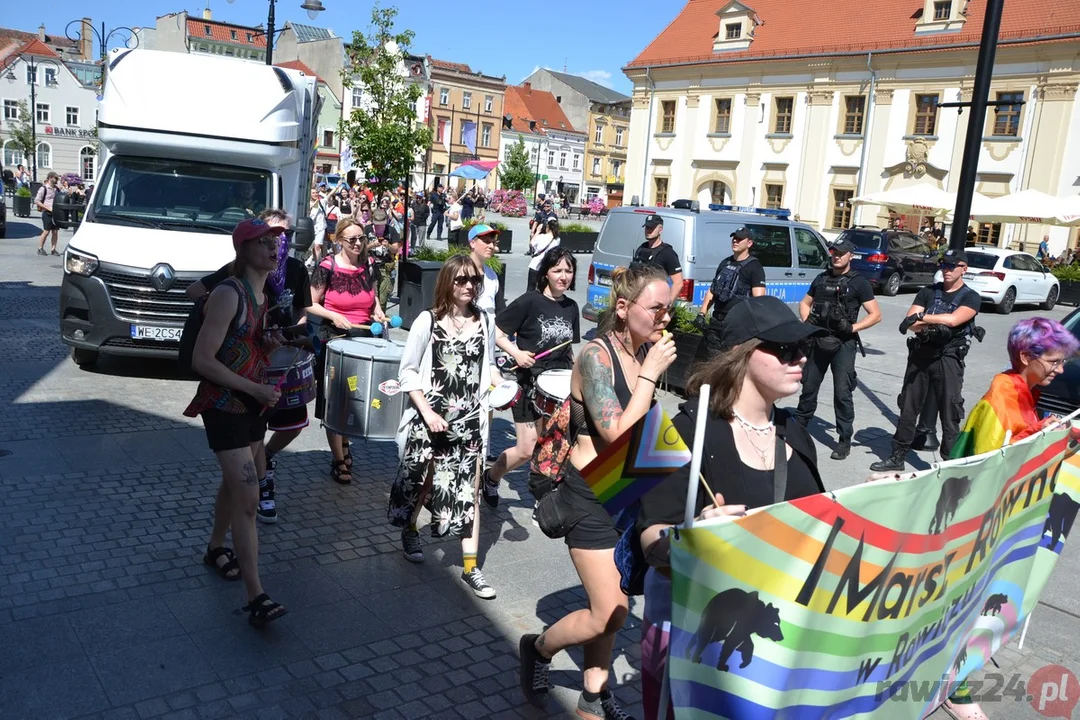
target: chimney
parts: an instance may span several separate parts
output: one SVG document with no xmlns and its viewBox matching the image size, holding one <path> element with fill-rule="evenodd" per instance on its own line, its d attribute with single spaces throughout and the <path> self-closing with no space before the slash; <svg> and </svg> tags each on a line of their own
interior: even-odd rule
<svg viewBox="0 0 1080 720">
<path fill-rule="evenodd" d="M 91 19 L 85 16 L 81 22 L 79 40 L 79 52 L 81 59 L 88 61 L 92 59 L 93 53 L 93 36 Z"/>
<path fill-rule="evenodd" d="M 212 13 L 208 3 L 203 12 L 203 20 L 212 20 Z"/>
<path fill-rule="evenodd" d="M 528 81 L 523 83 L 523 87 L 527 93 L 531 94 L 531 82 L 528 82 Z"/>
<path fill-rule="evenodd" d="M 39 27 L 38 34 L 39 39 L 43 42 L 46 40 L 46 30 L 43 22 Z"/>
</svg>

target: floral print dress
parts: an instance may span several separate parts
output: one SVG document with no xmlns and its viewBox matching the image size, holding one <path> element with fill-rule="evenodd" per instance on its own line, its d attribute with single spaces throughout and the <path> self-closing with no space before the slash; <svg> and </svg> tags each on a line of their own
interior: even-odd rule
<svg viewBox="0 0 1080 720">
<path fill-rule="evenodd" d="M 471 534 L 475 508 L 475 480 L 481 458 L 483 443 L 479 405 L 481 368 L 484 361 L 483 327 L 482 323 L 473 334 L 464 338 L 452 338 L 440 324 L 434 323 L 432 334 L 432 371 L 431 386 L 424 395 L 434 411 L 448 422 L 448 431 L 432 435 L 419 413 L 409 427 L 404 451 L 390 495 L 388 516 L 394 526 L 405 527 L 414 510 L 429 469 L 433 469 L 432 490 L 426 502 L 432 516 L 431 532 L 434 537 L 466 537 Z"/>
</svg>

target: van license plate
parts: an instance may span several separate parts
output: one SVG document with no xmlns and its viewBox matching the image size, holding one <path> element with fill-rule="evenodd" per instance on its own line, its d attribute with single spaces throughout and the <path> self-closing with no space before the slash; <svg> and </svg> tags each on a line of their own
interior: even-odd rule
<svg viewBox="0 0 1080 720">
<path fill-rule="evenodd" d="M 179 327 L 143 326 L 135 325 L 131 325 L 131 337 L 134 339 L 150 340 L 172 342 L 177 342 L 181 339 L 183 328 Z"/>
</svg>

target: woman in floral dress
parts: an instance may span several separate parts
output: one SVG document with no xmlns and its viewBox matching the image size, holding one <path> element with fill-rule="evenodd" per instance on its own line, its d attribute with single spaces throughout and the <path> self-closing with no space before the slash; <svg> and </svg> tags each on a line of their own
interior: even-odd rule
<svg viewBox="0 0 1080 720">
<path fill-rule="evenodd" d="M 495 598 L 495 590 L 486 582 L 477 564 L 479 525 L 477 509 L 480 475 L 485 452 L 490 387 L 499 376 L 494 360 L 494 322 L 490 316 L 475 306 L 483 287 L 483 277 L 468 256 L 455 256 L 445 262 L 437 279 L 433 307 L 418 316 L 409 333 L 400 368 L 401 391 L 409 394 L 411 402 L 404 414 L 398 433 L 400 464 L 391 492 L 388 515 L 393 525 L 402 528 L 403 552 L 408 560 L 421 563 L 424 558 L 417 526 L 419 510 L 426 506 L 431 514 L 432 537 L 460 537 L 464 564 L 462 580 L 479 598 Z"/>
</svg>

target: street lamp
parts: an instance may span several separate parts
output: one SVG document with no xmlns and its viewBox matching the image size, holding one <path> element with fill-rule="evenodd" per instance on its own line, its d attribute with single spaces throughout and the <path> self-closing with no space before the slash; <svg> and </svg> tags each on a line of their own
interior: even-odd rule
<svg viewBox="0 0 1080 720">
<path fill-rule="evenodd" d="M 269 9 L 267 23 L 267 29 L 265 33 L 267 40 L 266 65 L 273 65 L 273 37 L 275 33 L 275 12 L 276 0 L 269 0 Z M 321 0 L 305 0 L 300 7 L 307 12 L 308 17 L 313 20 L 316 19 L 319 13 L 325 10 Z M 236 0 L 226 0 L 231 4 Z"/>
<path fill-rule="evenodd" d="M 32 181 L 37 183 L 37 155 L 38 145 L 36 137 L 37 112 L 36 103 L 37 69 L 39 65 L 51 65 L 59 71 L 61 67 L 56 62 L 49 59 L 36 60 L 34 55 L 19 55 L 15 57 L 23 60 L 28 66 L 28 75 L 30 87 L 30 105 L 29 109 L 32 145 L 33 146 L 30 160 Z M 17 79 L 12 68 L 10 68 L 5 76 L 9 83 L 14 83 Z"/>
</svg>

